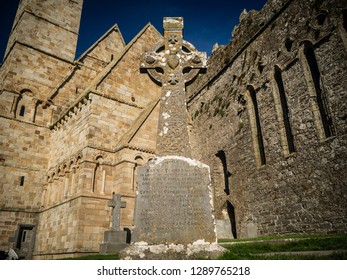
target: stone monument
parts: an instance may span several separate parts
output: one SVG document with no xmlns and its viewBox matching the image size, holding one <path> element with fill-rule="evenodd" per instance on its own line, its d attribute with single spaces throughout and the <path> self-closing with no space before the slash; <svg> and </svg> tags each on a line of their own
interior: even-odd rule
<svg viewBox="0 0 347 280">
<path fill-rule="evenodd" d="M 186 106 L 185 93 L 185 86 L 200 72 L 206 69 L 206 54 L 197 52 L 193 46 L 183 40 L 183 18 L 164 18 L 164 43 L 160 45 L 152 52 L 144 54 L 141 69 L 146 70 L 153 79 L 162 86 L 162 91 L 158 129 L 156 158 L 138 169 L 137 182 L 137 192 L 135 210 L 135 225 L 132 236 L 132 242 L 140 247 L 152 246 L 152 251 L 155 246 L 161 246 L 161 252 L 166 252 L 170 249 L 179 248 L 186 251 L 188 247 L 194 244 L 210 244 L 216 242 L 214 218 L 212 212 L 213 206 L 210 185 L 209 167 L 196 160 L 191 159 L 191 153 L 189 139 L 188 122 L 189 118 Z"/>
<path fill-rule="evenodd" d="M 117 252 L 125 248 L 128 244 L 126 243 L 127 237 L 127 231 L 121 230 L 120 225 L 120 209 L 126 207 L 126 202 L 121 201 L 121 195 L 113 193 L 112 199 L 108 200 L 108 206 L 112 208 L 112 219 L 111 230 L 104 233 L 104 243 L 100 244 L 100 253 L 108 253 Z"/>
</svg>

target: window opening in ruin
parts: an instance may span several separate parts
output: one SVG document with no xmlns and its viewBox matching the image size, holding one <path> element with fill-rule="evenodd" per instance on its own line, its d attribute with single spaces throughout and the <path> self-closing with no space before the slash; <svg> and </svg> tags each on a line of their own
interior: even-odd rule
<svg viewBox="0 0 347 280">
<path fill-rule="evenodd" d="M 281 71 L 276 65 L 275 68 L 275 72 L 274 76 L 277 86 L 279 93 L 281 105 L 283 121 L 285 130 L 288 148 L 288 152 L 291 153 L 295 152 L 295 148 L 293 138 L 290 121 L 290 112 L 288 106 L 285 92 L 284 87 Z"/>
<path fill-rule="evenodd" d="M 25 107 L 23 104 L 20 109 L 20 111 L 19 116 L 23 117 L 25 114 Z"/>
<path fill-rule="evenodd" d="M 21 176 L 20 179 L 20 186 L 24 186 L 25 176 Z"/>
<path fill-rule="evenodd" d="M 264 165 L 266 164 L 266 160 L 264 146 L 262 132 L 261 128 L 259 112 L 257 100 L 256 95 L 256 93 L 253 87 L 251 86 L 249 86 L 247 87 L 250 94 L 253 106 L 254 111 L 254 115 L 256 123 L 256 130 L 257 144 L 258 144 L 260 164 L 263 165 Z"/>
<path fill-rule="evenodd" d="M 319 14 L 316 18 L 316 23 L 319 27 L 320 26 L 324 24 L 326 18 L 326 14 L 323 13 Z"/>
<path fill-rule="evenodd" d="M 223 150 L 219 150 L 215 155 L 218 157 L 221 163 L 223 168 L 224 186 L 224 191 L 227 196 L 231 195 L 230 194 L 229 178 L 232 174 L 229 171 L 227 165 L 227 161 L 225 152 Z M 233 235 L 235 239 L 237 238 L 236 229 L 236 222 L 234 206 L 227 200 L 226 204 L 227 208 L 227 211 L 231 225 L 231 230 Z"/>
<path fill-rule="evenodd" d="M 343 20 L 343 26 L 345 31 L 347 32 L 347 9 L 343 9 L 345 10 L 342 10 Z"/>
<path fill-rule="evenodd" d="M 288 52 L 290 52 L 292 48 L 293 40 L 289 38 L 288 37 L 285 41 L 285 47 Z"/>
<path fill-rule="evenodd" d="M 313 82 L 315 91 L 316 92 L 317 102 L 325 134 L 326 138 L 334 135 L 334 131 L 333 126 L 332 119 L 329 113 L 328 101 L 325 93 L 321 85 L 321 74 L 317 62 L 312 46 L 305 44 L 304 53 L 307 63 L 309 67 Z"/>
<path fill-rule="evenodd" d="M 93 174 L 92 186 L 91 191 L 92 192 L 94 193 L 96 188 L 96 186 L 95 186 L 97 182 L 96 177 L 97 177 L 97 173 L 99 169 L 99 163 L 97 162 L 94 169 Z"/>
<path fill-rule="evenodd" d="M 259 62 L 258 65 L 258 70 L 261 74 L 262 73 L 265 66 L 262 62 Z"/>
<path fill-rule="evenodd" d="M 227 202 L 227 210 L 229 218 L 230 218 L 231 226 L 232 233 L 234 238 L 237 239 L 236 223 L 235 214 L 235 210 L 233 205 L 228 201 Z"/>
<path fill-rule="evenodd" d="M 224 192 L 228 195 L 230 195 L 229 180 L 228 178 L 232 175 L 231 174 L 228 170 L 227 166 L 227 162 L 225 153 L 222 149 L 215 154 L 218 158 L 219 158 L 221 162 L 223 167 L 224 181 Z"/>
</svg>

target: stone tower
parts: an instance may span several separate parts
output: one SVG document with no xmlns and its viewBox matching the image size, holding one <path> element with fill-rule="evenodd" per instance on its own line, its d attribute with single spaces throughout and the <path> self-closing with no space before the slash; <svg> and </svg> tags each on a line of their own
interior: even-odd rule
<svg viewBox="0 0 347 280">
<path fill-rule="evenodd" d="M 11 247 L 20 247 L 22 255 L 29 257 L 33 248 L 35 227 L 38 221 L 38 214 L 40 210 L 44 179 L 48 161 L 49 132 L 47 128 L 55 108 L 47 101 L 50 93 L 63 78 L 74 63 L 83 0 L 22 0 L 19 4 L 0 71 L 0 114 L 2 119 L 0 129 L 1 140 L 0 165 L 0 195 L 0 223 L 2 230 L 1 244 L 9 243 Z"/>
<path fill-rule="evenodd" d="M 69 67 L 74 60 L 75 56 L 83 0 L 50 0 L 46 1 L 22 0 L 19 5 L 9 39 L 3 62 L 1 73 L 1 88 L 10 92 L 17 98 L 26 97 L 30 95 L 35 99 L 44 101 L 48 91 L 62 79 L 62 75 Z M 31 71 L 23 71 L 19 69 L 31 69 Z M 30 112 L 30 117 L 33 117 L 33 112 Z M 16 107 L 11 109 L 15 111 Z"/>
</svg>

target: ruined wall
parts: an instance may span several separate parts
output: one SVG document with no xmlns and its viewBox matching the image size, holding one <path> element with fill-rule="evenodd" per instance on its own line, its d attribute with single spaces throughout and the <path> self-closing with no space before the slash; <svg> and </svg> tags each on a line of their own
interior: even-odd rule
<svg viewBox="0 0 347 280">
<path fill-rule="evenodd" d="M 242 237 L 277 234 L 346 232 L 346 184 L 347 180 L 346 145 L 346 81 L 347 55 L 343 39 L 346 34 L 341 27 L 343 19 L 342 10 L 346 8 L 341 1 L 316 1 L 306 2 L 294 1 L 269 1 L 260 12 L 253 11 L 241 15 L 241 22 L 234 30 L 231 43 L 216 50 L 210 58 L 208 72 L 197 80 L 188 90 L 190 95 L 189 110 L 193 119 L 192 142 L 194 156 L 211 166 L 215 193 L 216 217 L 224 217 L 226 201 L 231 202 L 235 210 L 237 236 Z M 220 150 L 225 153 L 228 173 L 224 174 L 220 170 L 221 160 L 215 156 Z M 221 178 L 227 176 L 227 185 Z"/>
</svg>

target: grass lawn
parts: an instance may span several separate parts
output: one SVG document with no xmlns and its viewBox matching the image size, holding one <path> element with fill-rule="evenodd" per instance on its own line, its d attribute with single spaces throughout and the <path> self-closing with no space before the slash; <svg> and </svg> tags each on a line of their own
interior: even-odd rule
<svg viewBox="0 0 347 280">
<path fill-rule="evenodd" d="M 321 236 L 302 236 L 290 237 L 292 241 L 284 241 L 289 237 L 283 238 L 276 237 L 277 242 L 272 242 L 275 238 L 271 237 L 266 238 L 248 239 L 245 241 L 255 241 L 251 243 L 242 243 L 243 240 L 234 241 L 232 244 L 221 244 L 230 251 L 226 253 L 219 259 L 226 260 L 272 260 L 286 260 L 297 259 L 301 260 L 308 259 L 312 260 L 319 259 L 336 259 L 347 259 L 347 235 L 323 235 Z M 327 255 L 322 255 L 316 252 L 319 251 L 334 251 Z M 294 254 L 299 251 L 309 251 L 308 254 Z M 284 254 L 281 252 L 292 252 L 289 254 Z M 260 242 L 260 240 L 264 240 L 264 242 Z"/>
<path fill-rule="evenodd" d="M 297 235 L 295 236 L 282 236 L 262 237 L 251 239 L 223 240 L 219 243 L 230 251 L 225 253 L 218 259 L 223 260 L 347 260 L 347 235 Z M 119 254 L 94 254 L 75 258 L 66 258 L 66 260 L 119 260 Z M 333 251 L 324 255 L 316 253 L 318 251 Z M 308 254 L 296 253 L 303 251 L 309 252 Z M 290 252 L 290 254 L 283 254 L 283 252 Z"/>
</svg>

